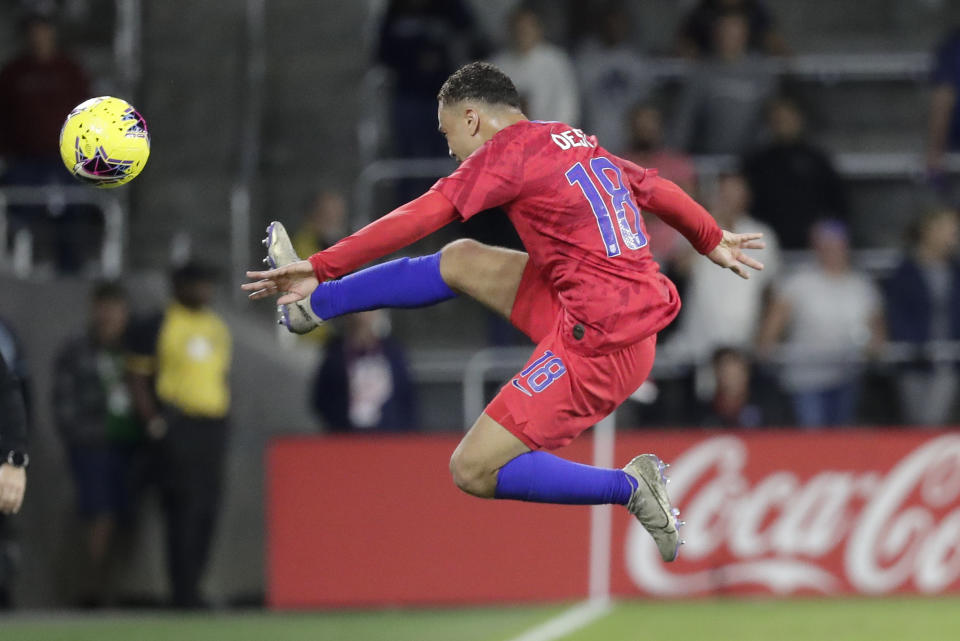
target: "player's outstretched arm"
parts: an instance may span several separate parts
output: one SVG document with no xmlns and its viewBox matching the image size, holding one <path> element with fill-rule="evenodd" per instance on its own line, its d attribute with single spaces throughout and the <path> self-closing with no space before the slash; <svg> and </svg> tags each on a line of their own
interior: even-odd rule
<svg viewBox="0 0 960 641">
<path fill-rule="evenodd" d="M 705 255 L 717 265 L 731 270 L 742 278 L 749 279 L 750 275 L 747 267 L 758 271 L 763 269 L 762 263 L 744 253 L 744 249 L 763 249 L 766 245 L 761 239 L 763 233 L 755 233 L 737 234 L 724 230 L 719 244 L 711 251 Z"/>
<path fill-rule="evenodd" d="M 456 209 L 446 197 L 433 189 L 393 211 L 340 241 L 328 249 L 315 254 L 307 260 L 296 262 L 280 268 L 261 271 L 248 271 L 245 276 L 252 281 L 242 285 L 242 289 L 249 292 L 252 300 L 283 293 L 277 304 L 289 304 L 308 297 L 320 282 L 347 274 L 372 261 L 390 254 L 419 240 L 457 219 Z"/>
<path fill-rule="evenodd" d="M 647 170 L 627 161 L 623 161 L 634 194 L 641 207 L 655 214 L 662 220 L 681 233 L 699 253 L 706 255 L 721 241 L 721 230 L 709 212 L 673 182 L 658 176 L 655 170 Z"/>
<path fill-rule="evenodd" d="M 761 249 L 765 247 L 760 233 L 736 234 L 719 228 L 714 218 L 698 203 L 675 184 L 658 176 L 655 172 L 645 170 L 632 163 L 625 162 L 627 172 L 634 189 L 634 193 L 643 208 L 648 209 L 683 234 L 695 249 L 721 267 L 730 269 L 744 279 L 749 279 L 749 272 L 746 267 L 757 270 L 763 269 L 763 264 L 744 253 L 744 249 Z"/>
</svg>

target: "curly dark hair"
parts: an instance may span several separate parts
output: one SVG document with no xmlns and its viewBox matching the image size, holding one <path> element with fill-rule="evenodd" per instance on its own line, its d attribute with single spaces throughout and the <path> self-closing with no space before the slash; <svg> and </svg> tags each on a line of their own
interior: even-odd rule
<svg viewBox="0 0 960 641">
<path fill-rule="evenodd" d="M 511 79 L 496 66 L 486 62 L 472 62 L 463 66 L 455 72 L 444 82 L 437 96 L 439 102 L 445 104 L 451 104 L 465 100 L 477 100 L 492 104 L 501 104 L 520 109 L 521 105 L 520 96 Z"/>
</svg>

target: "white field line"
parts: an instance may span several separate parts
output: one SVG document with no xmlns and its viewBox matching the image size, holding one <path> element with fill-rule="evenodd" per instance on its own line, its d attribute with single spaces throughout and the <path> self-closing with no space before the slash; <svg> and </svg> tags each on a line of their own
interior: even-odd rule
<svg viewBox="0 0 960 641">
<path fill-rule="evenodd" d="M 509 639 L 509 641 L 553 641 L 566 636 L 586 626 L 608 614 L 614 608 L 608 599 L 591 599 L 574 606 L 563 613 L 535 627 L 528 630 L 519 636 Z"/>
</svg>

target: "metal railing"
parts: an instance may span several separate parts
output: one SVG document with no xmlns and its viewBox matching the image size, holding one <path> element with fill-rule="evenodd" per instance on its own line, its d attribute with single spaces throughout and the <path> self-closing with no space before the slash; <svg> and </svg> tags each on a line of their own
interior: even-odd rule
<svg viewBox="0 0 960 641">
<path fill-rule="evenodd" d="M 266 49 L 265 36 L 266 0 L 246 0 L 245 27 L 245 64 L 244 85 L 246 98 L 243 104 L 240 143 L 241 156 L 230 194 L 230 251 L 232 274 L 241 274 L 251 266 L 250 246 L 251 228 L 251 212 L 262 138 L 262 123 L 265 97 L 264 86 L 266 71 Z M 247 297 L 238 287 L 233 289 L 234 303 L 242 303 Z"/>
<path fill-rule="evenodd" d="M 860 82 L 881 80 L 922 82 L 928 78 L 933 61 L 933 55 L 927 51 L 893 52 L 806 54 L 782 58 L 768 58 L 767 64 L 772 72 L 812 82 L 834 83 L 842 81 Z M 361 162 L 367 165 L 374 161 L 390 130 L 388 112 L 386 105 L 392 90 L 392 79 L 389 70 L 376 64 L 366 72 L 360 84 L 360 104 L 364 106 L 357 128 Z M 637 53 L 637 65 L 654 80 L 680 80 L 694 71 L 697 63 L 686 59 L 649 57 Z"/>
<path fill-rule="evenodd" d="M 933 60 L 933 55 L 926 51 L 910 52 L 891 52 L 806 54 L 787 57 L 770 57 L 763 61 L 771 71 L 805 80 L 834 82 L 840 80 L 860 81 L 879 80 L 925 80 L 928 76 Z M 645 71 L 655 78 L 670 79 L 680 79 L 692 73 L 701 63 L 691 60 L 675 58 L 646 58 L 638 55 L 638 64 L 642 64 Z"/>
<path fill-rule="evenodd" d="M 99 208 L 104 218 L 103 239 L 100 250 L 100 272 L 104 277 L 114 278 L 120 275 L 123 267 L 126 238 L 126 210 L 122 197 L 79 186 L 48 185 L 39 187 L 5 187 L 0 190 L 0 266 L 11 271 L 19 277 L 29 276 L 34 270 L 34 241 L 32 232 L 26 228 L 17 231 L 15 237 L 11 239 L 8 212 L 10 206 L 32 206 L 45 207 L 52 212 L 61 211 L 69 205 L 92 205 Z M 13 251 L 8 251 L 12 241 Z"/>
<path fill-rule="evenodd" d="M 463 412 L 463 425 L 468 428 L 483 410 L 487 402 L 486 391 L 487 384 L 503 382 L 522 368 L 531 355 L 533 346 L 525 347 L 493 347 L 476 350 L 423 350 L 412 353 L 411 366 L 414 379 L 421 384 L 458 384 L 461 389 Z M 805 349 L 795 345 L 781 347 L 762 362 L 777 367 L 788 365 L 833 365 L 862 366 L 870 363 L 888 366 L 902 366 L 920 362 L 932 364 L 960 363 L 960 341 L 931 341 L 924 344 L 893 342 L 885 344 L 879 353 L 870 355 L 856 349 L 840 354 L 835 351 L 825 351 L 814 346 Z M 692 357 L 680 346 L 669 344 L 659 346 L 651 377 L 665 379 L 676 378 L 704 365 L 702 361 Z"/>
<path fill-rule="evenodd" d="M 839 173 L 846 178 L 856 180 L 897 179 L 921 179 L 928 173 L 924 154 L 913 152 L 839 152 L 831 156 Z M 740 157 L 733 155 L 701 155 L 692 157 L 700 177 L 709 178 L 738 167 L 740 162 Z M 960 154 L 953 153 L 945 155 L 943 170 L 951 174 L 960 174 Z"/>
<path fill-rule="evenodd" d="M 375 190 L 380 183 L 405 179 L 437 179 L 448 174 L 457 166 L 451 158 L 428 158 L 422 159 L 406 158 L 404 159 L 384 159 L 375 161 L 365 166 L 356 179 L 354 191 L 355 214 L 353 219 L 355 225 L 365 225 L 375 218 L 373 207 Z"/>
<path fill-rule="evenodd" d="M 355 213 L 354 225 L 363 226 L 376 218 L 374 211 L 374 194 L 381 183 L 409 179 L 437 179 L 448 174 L 456 165 L 450 158 L 400 159 L 379 159 L 365 166 L 356 179 L 354 190 Z M 832 155 L 838 170 L 843 177 L 852 180 L 901 179 L 915 180 L 924 176 L 927 171 L 924 154 L 905 152 L 845 152 Z M 693 157 L 702 186 L 707 190 L 720 174 L 738 166 L 739 158 L 732 155 L 702 155 Z M 952 175 L 960 174 L 960 154 L 949 154 L 945 157 L 944 170 Z"/>
<path fill-rule="evenodd" d="M 117 20 L 113 43 L 115 63 L 120 87 L 127 96 L 133 96 L 141 75 L 142 8 L 142 0 L 115 0 Z"/>
</svg>

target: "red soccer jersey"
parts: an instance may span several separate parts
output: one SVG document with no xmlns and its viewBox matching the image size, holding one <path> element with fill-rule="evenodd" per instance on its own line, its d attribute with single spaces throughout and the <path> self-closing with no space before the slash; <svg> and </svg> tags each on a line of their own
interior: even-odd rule
<svg viewBox="0 0 960 641">
<path fill-rule="evenodd" d="M 645 170 L 608 152 L 578 130 L 559 122 L 521 121 L 502 130 L 469 157 L 449 176 L 441 179 L 432 187 L 452 202 L 463 221 L 488 208 L 503 207 L 516 229 L 532 261 L 554 288 L 565 311 L 562 321 L 568 330 L 578 323 L 587 328 L 581 341 L 571 341 L 571 347 L 583 353 L 611 351 L 636 342 L 663 329 L 677 314 L 681 304 L 674 285 L 661 273 L 649 250 L 640 210 L 655 191 L 656 172 Z M 719 242 L 720 229 L 706 216 L 713 228 L 701 234 L 707 243 L 697 249 L 708 251 Z"/>
</svg>

